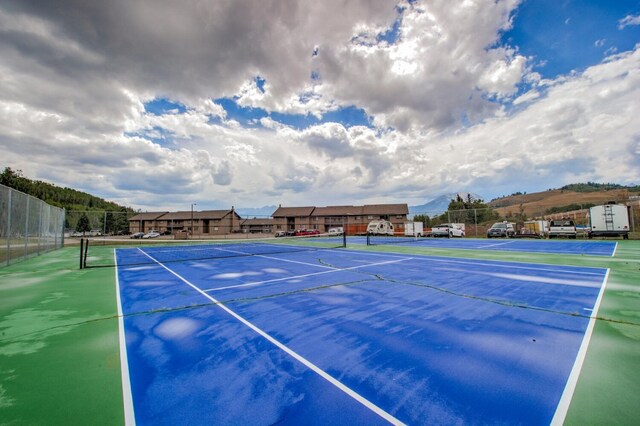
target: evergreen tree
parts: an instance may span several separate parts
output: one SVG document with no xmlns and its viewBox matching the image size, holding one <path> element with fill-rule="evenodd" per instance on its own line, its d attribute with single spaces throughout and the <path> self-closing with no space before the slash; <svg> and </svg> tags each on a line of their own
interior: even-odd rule
<svg viewBox="0 0 640 426">
<path fill-rule="evenodd" d="M 90 222 L 88 217 L 86 213 L 83 212 L 78 221 L 75 230 L 79 232 L 86 232 L 90 231 Z"/>
</svg>

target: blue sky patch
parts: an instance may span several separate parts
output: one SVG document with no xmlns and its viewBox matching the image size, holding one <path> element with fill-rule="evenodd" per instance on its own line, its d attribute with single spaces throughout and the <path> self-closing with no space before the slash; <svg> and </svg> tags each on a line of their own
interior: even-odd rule
<svg viewBox="0 0 640 426">
<path fill-rule="evenodd" d="M 288 114 L 276 112 L 268 112 L 261 108 L 244 107 L 237 104 L 236 99 L 224 98 L 220 98 L 213 101 L 224 108 L 227 114 L 227 118 L 237 121 L 244 127 L 260 127 L 259 120 L 268 117 L 277 122 L 290 127 L 300 130 L 316 125 L 329 122 L 338 122 L 348 128 L 355 126 L 364 126 L 372 128 L 371 119 L 363 109 L 354 106 L 342 107 L 334 111 L 330 111 L 324 114 L 320 119 L 310 114 Z"/>
<path fill-rule="evenodd" d="M 167 114 L 176 113 L 181 114 L 186 112 L 187 108 L 183 104 L 176 102 L 174 102 L 166 98 L 157 98 L 153 100 L 145 103 L 144 102 L 145 112 L 158 116 Z"/>
<path fill-rule="evenodd" d="M 125 136 L 130 137 L 139 137 L 150 141 L 161 146 L 166 147 L 172 147 L 175 143 L 174 139 L 175 133 L 158 126 L 155 126 L 151 128 L 143 129 L 138 132 L 124 132 Z"/>
<path fill-rule="evenodd" d="M 394 22 L 393 26 L 386 31 L 382 33 L 378 34 L 377 39 L 378 42 L 382 41 L 386 41 L 390 45 L 394 44 L 399 38 L 400 32 L 401 19 L 399 16 Z"/>
<path fill-rule="evenodd" d="M 610 54 L 631 50 L 640 38 L 640 26 L 626 26 L 620 30 L 619 23 L 626 15 L 637 15 L 640 11 L 639 3 L 634 0 L 600 0 L 587 2 L 574 0 L 561 1 L 553 0 L 527 0 L 515 12 L 513 29 L 503 34 L 500 42 L 518 48 L 520 54 L 534 57 L 534 70 L 546 78 L 552 78 L 569 73 L 573 70 L 581 71 L 588 67 L 599 63 Z"/>
</svg>

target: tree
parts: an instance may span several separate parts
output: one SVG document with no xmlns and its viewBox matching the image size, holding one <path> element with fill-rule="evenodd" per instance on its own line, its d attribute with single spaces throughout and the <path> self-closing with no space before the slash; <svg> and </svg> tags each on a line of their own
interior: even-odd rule
<svg viewBox="0 0 640 426">
<path fill-rule="evenodd" d="M 84 212 L 83 212 L 78 221 L 75 230 L 79 232 L 86 232 L 90 231 L 90 224 L 89 219 L 86 213 Z"/>
<path fill-rule="evenodd" d="M 438 222 L 444 222 L 465 223 L 470 224 L 488 222 L 496 219 L 500 216 L 481 199 L 473 200 L 469 195 L 465 201 L 458 195 L 455 200 L 451 201 L 448 207 L 448 212 L 438 217 Z"/>
<path fill-rule="evenodd" d="M 430 217 L 428 215 L 418 214 L 413 217 L 414 222 L 422 222 L 424 227 L 428 228 L 432 226 L 432 221 Z"/>
</svg>

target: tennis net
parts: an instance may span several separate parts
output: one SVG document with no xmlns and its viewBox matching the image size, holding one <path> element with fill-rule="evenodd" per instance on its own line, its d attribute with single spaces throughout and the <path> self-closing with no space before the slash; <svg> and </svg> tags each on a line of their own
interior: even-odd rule
<svg viewBox="0 0 640 426">
<path fill-rule="evenodd" d="M 367 245 L 373 246 L 376 245 L 392 245 L 408 243 L 413 243 L 421 240 L 423 238 L 416 236 L 394 235 L 381 235 L 367 234 Z"/>
<path fill-rule="evenodd" d="M 140 265 L 154 263 L 183 262 L 196 260 L 263 255 L 303 251 L 341 248 L 346 246 L 346 237 L 333 234 L 319 234 L 317 235 L 248 239 L 232 238 L 221 240 L 166 240 L 114 239 L 82 239 L 80 246 L 80 268 L 105 267 L 127 265 Z"/>
</svg>

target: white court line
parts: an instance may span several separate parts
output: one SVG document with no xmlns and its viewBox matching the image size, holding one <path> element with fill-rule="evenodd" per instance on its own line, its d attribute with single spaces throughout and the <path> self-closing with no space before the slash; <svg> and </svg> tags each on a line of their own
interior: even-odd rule
<svg viewBox="0 0 640 426">
<path fill-rule="evenodd" d="M 244 318 L 198 287 L 193 284 L 183 277 L 155 259 L 144 251 L 140 249 L 139 250 L 145 255 L 169 272 L 214 303 L 220 308 L 249 328 L 292 357 L 313 371 L 321 377 L 340 390 L 373 412 L 394 425 L 404 425 L 404 423 L 336 379 L 323 370 L 261 329 Z"/>
<path fill-rule="evenodd" d="M 504 242 L 491 244 L 488 244 L 479 246 L 482 250 L 482 248 L 498 246 L 502 245 L 511 244 L 515 242 L 516 241 L 508 241 Z"/>
<path fill-rule="evenodd" d="M 559 269 L 564 266 L 573 268 L 592 269 L 605 269 L 600 267 L 592 267 L 565 265 L 558 265 L 542 263 L 528 263 L 520 262 L 491 260 L 486 262 L 480 260 L 474 261 L 455 260 L 456 258 L 448 258 L 433 256 L 416 254 L 411 258 L 414 260 L 429 262 L 460 264 L 469 265 L 490 266 L 498 268 L 517 269 L 576 274 L 575 270 Z M 344 253 L 356 254 L 368 256 L 393 257 L 399 258 L 401 254 L 364 252 L 354 250 L 350 250 Z M 602 275 L 602 272 L 596 272 L 580 271 L 577 275 Z M 551 266 L 557 268 L 551 269 L 538 267 L 541 266 Z M 517 266 L 519 265 L 534 265 L 532 266 Z M 473 273 L 473 271 L 468 272 Z"/>
<path fill-rule="evenodd" d="M 611 253 L 611 257 L 614 257 L 618 247 L 618 242 L 615 242 L 615 246 L 612 255 Z"/>
<path fill-rule="evenodd" d="M 245 252 L 234 250 L 218 248 L 215 248 L 216 250 L 245 255 L 250 256 L 256 257 L 260 257 L 273 260 L 278 260 L 286 262 L 300 264 L 308 266 L 312 266 L 322 268 L 331 269 L 335 269 L 332 267 L 315 263 L 311 263 L 291 260 L 292 259 L 283 259 L 266 255 L 260 254 L 256 254 Z"/>
<path fill-rule="evenodd" d="M 566 417 L 578 380 L 586 355 L 595 324 L 598 312 L 605 290 L 610 270 L 608 268 L 595 304 L 584 336 L 571 372 L 568 379 L 551 423 L 551 425 L 562 425 Z"/>
<path fill-rule="evenodd" d="M 332 270 L 306 274 L 274 279 L 259 281 L 228 286 L 208 289 L 203 291 L 210 292 L 243 287 L 254 286 L 270 283 L 308 277 L 313 276 L 351 270 L 360 269 L 372 266 L 377 266 L 402 262 L 407 260 L 411 260 L 414 258 L 410 257 L 401 259 L 364 265 L 360 265 L 346 268 L 332 268 Z"/>
<path fill-rule="evenodd" d="M 123 395 L 123 404 L 125 421 L 125 425 L 135 425 L 135 416 L 129 372 L 126 341 L 125 337 L 124 318 L 122 307 L 122 303 L 120 295 L 120 287 L 118 273 L 118 266 L 116 254 L 116 249 L 114 249 L 115 276 L 116 280 L 117 311 L 118 315 L 119 335 L 120 356 L 121 366 L 121 375 Z"/>
</svg>

